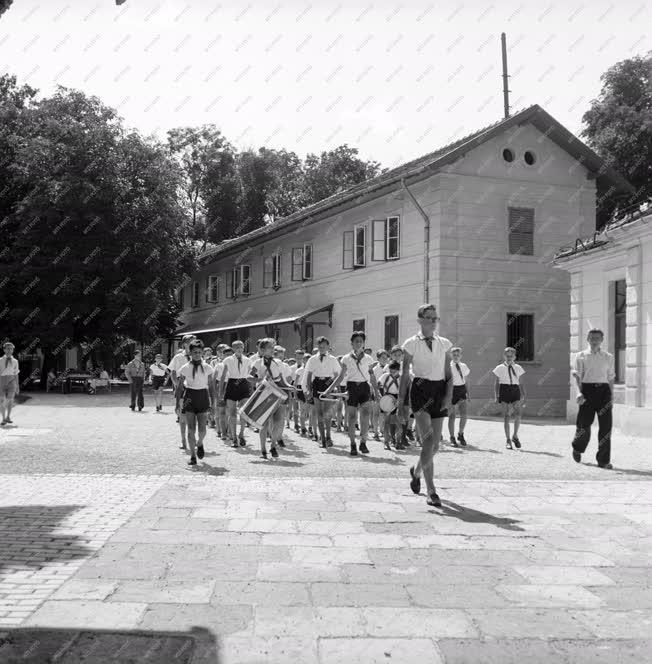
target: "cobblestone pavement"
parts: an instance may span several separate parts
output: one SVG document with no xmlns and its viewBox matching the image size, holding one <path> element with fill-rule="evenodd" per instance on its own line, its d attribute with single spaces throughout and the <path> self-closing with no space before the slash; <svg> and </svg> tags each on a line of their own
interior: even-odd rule
<svg viewBox="0 0 652 664">
<path fill-rule="evenodd" d="M 27 505 L 65 505 L 114 501 L 134 515 L 70 576 L 41 604 L 41 597 L 26 607 L 22 628 L 95 629 L 171 632 L 203 628 L 214 634 L 219 653 L 194 662 L 324 664 L 428 661 L 449 664 L 539 662 L 644 662 L 652 651 L 652 483 L 626 480 L 597 482 L 444 480 L 440 482 L 444 508 L 436 510 L 411 493 L 404 480 L 336 478 L 220 478 L 197 475 L 185 478 L 15 478 L 15 494 Z M 80 519 L 79 536 L 90 547 L 100 543 L 98 504 L 95 519 Z M 116 528 L 118 507 L 107 507 L 105 530 Z M 41 536 L 30 519 L 32 538 Z M 73 532 L 69 522 L 60 534 Z"/>
<path fill-rule="evenodd" d="M 0 498 L 0 627 L 18 625 L 80 568 L 83 563 L 99 550 L 111 535 L 163 485 L 165 478 L 111 477 L 86 475 L 14 476 L 0 476 L 2 491 Z"/>
<path fill-rule="evenodd" d="M 348 457 L 348 437 L 334 433 L 335 447 L 325 453 L 315 443 L 286 429 L 285 436 L 289 444 L 276 462 L 259 459 L 258 436 L 248 429 L 249 447 L 234 451 L 210 429 L 206 441 L 207 456 L 195 470 L 189 470 L 183 452 L 178 448 L 179 434 L 171 404 L 171 395 L 167 394 L 164 413 L 155 413 L 148 396 L 143 413 L 129 411 L 126 393 L 93 396 L 32 393 L 29 400 L 16 408 L 13 419 L 16 425 L 0 429 L 0 456 L 3 473 L 35 473 L 70 472 L 145 475 L 185 475 L 189 473 L 234 476 L 394 477 L 403 477 L 415 460 L 416 448 L 397 453 L 385 451 L 381 442 L 370 441 L 370 456 L 354 458 Z M 500 420 L 470 420 L 466 431 L 470 446 L 463 450 L 445 445 L 436 461 L 437 475 L 450 478 L 523 479 L 605 479 L 605 472 L 595 467 L 595 444 L 591 443 L 582 465 L 575 464 L 569 456 L 573 427 L 560 421 L 527 420 L 519 433 L 524 446 L 521 451 L 506 451 Z M 615 433 L 613 444 L 613 462 L 616 470 L 607 474 L 610 479 L 626 476 L 631 479 L 652 478 L 652 446 L 650 440 L 631 438 Z"/>
</svg>

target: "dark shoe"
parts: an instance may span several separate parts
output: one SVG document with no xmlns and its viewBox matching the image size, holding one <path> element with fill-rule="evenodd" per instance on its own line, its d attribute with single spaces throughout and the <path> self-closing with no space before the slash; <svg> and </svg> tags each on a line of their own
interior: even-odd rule
<svg viewBox="0 0 652 664">
<path fill-rule="evenodd" d="M 135 406 L 130 406 L 130 409 L 133 411 L 135 411 Z"/>
<path fill-rule="evenodd" d="M 294 431 L 297 433 L 301 432 L 300 431 L 300 429 L 298 425 L 295 425 L 294 427 Z"/>
<path fill-rule="evenodd" d="M 176 419 L 176 423 L 179 423 L 179 418 L 177 415 Z"/>
<path fill-rule="evenodd" d="M 8 416 L 6 419 L 6 423 L 9 424 L 13 424 L 13 422 Z"/>
<path fill-rule="evenodd" d="M 311 437 L 314 435 L 312 427 L 310 427 L 312 426 L 308 427 L 308 432 Z"/>
<path fill-rule="evenodd" d="M 241 434 L 238 438 L 239 443 L 241 447 L 242 447 L 246 446 L 246 440 L 244 436 L 242 435 Z"/>
<path fill-rule="evenodd" d="M 602 469 L 613 469 L 613 467 L 611 463 L 607 463 L 605 464 L 598 464 L 598 466 Z"/>
<path fill-rule="evenodd" d="M 407 446 L 403 443 L 400 442 L 395 445 L 395 449 L 399 451 L 403 451 L 407 449 Z"/>
<path fill-rule="evenodd" d="M 411 467 L 409 470 L 411 478 L 410 485 L 411 490 L 415 494 L 420 494 L 421 484 L 421 479 L 415 475 L 415 468 Z"/>
<path fill-rule="evenodd" d="M 328 447 L 333 447 L 333 442 L 331 438 L 329 436 L 326 440 L 326 443 Z"/>
<path fill-rule="evenodd" d="M 521 447 L 521 445 L 520 441 L 517 436 L 513 436 L 512 439 L 513 442 L 515 447 L 518 449 L 522 448 Z"/>
<path fill-rule="evenodd" d="M 265 451 L 261 451 L 261 458 L 266 459 L 267 459 L 267 452 Z"/>
<path fill-rule="evenodd" d="M 237 441 L 232 443 L 232 447 L 237 449 L 238 447 L 239 449 L 239 445 Z"/>
<path fill-rule="evenodd" d="M 195 456 L 192 456 L 188 462 L 188 465 L 197 465 L 197 460 Z"/>
<path fill-rule="evenodd" d="M 580 463 L 581 461 L 581 453 L 575 450 L 573 450 L 572 455 L 573 459 L 576 463 Z"/>
<path fill-rule="evenodd" d="M 2 426 L 6 424 L 6 422 L 7 424 L 6 419 L 3 419 L 1 423 L 0 422 L 0 426 Z"/>
<path fill-rule="evenodd" d="M 433 492 L 426 501 L 428 505 L 439 508 L 442 506 L 441 503 L 440 499 L 437 493 Z"/>
<path fill-rule="evenodd" d="M 456 438 L 453 436 L 450 437 L 450 442 L 451 446 L 456 447 L 458 447 L 458 444 Z"/>
<path fill-rule="evenodd" d="M 460 445 L 462 446 L 466 446 L 467 444 L 463 433 L 459 433 L 457 438 Z"/>
<path fill-rule="evenodd" d="M 359 445 L 359 451 L 364 454 L 368 454 L 369 452 L 368 447 L 367 449 L 366 441 L 361 441 Z"/>
<path fill-rule="evenodd" d="M 357 456 L 358 454 L 358 452 L 355 444 L 351 444 L 350 449 L 350 456 Z"/>
<path fill-rule="evenodd" d="M 378 433 L 374 433 L 373 438 L 374 440 L 378 442 L 380 441 L 380 437 Z"/>
<path fill-rule="evenodd" d="M 300 432 L 302 436 L 306 436 L 307 432 L 308 431 L 304 428 L 301 428 Z"/>
<path fill-rule="evenodd" d="M 406 432 L 406 434 L 407 438 L 411 441 L 414 441 L 414 433 L 411 431 L 413 430 L 408 429 Z"/>
<path fill-rule="evenodd" d="M 326 439 L 322 439 L 320 443 L 320 447 L 326 449 L 328 446 Z"/>
<path fill-rule="evenodd" d="M 277 450 L 276 447 L 271 447 L 270 453 L 273 458 L 278 458 L 279 455 Z"/>
<path fill-rule="evenodd" d="M 198 445 L 197 448 L 197 456 L 199 459 L 203 459 L 204 457 L 204 449 L 203 445 Z"/>
<path fill-rule="evenodd" d="M 143 409 L 143 407 L 139 407 L 138 410 L 140 413 Z"/>
<path fill-rule="evenodd" d="M 285 448 L 285 444 L 283 440 L 278 440 L 277 443 L 278 446 L 282 448 Z"/>
</svg>

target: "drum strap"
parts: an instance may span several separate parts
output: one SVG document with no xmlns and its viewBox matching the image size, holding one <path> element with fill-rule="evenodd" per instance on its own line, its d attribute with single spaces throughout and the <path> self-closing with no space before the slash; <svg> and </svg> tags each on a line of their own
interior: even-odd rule
<svg viewBox="0 0 652 664">
<path fill-rule="evenodd" d="M 385 381 L 383 388 L 385 394 L 388 394 L 388 390 L 391 385 L 387 384 L 390 383 L 394 385 L 398 388 L 399 388 L 399 382 L 397 377 L 392 377 L 394 376 L 389 375 L 387 379 Z"/>
</svg>

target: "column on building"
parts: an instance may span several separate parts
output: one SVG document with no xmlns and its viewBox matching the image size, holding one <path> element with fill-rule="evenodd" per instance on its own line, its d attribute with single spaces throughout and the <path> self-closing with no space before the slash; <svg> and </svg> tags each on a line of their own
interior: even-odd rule
<svg viewBox="0 0 652 664">
<path fill-rule="evenodd" d="M 642 272 L 642 250 L 640 244 L 627 249 L 626 278 L 626 385 L 625 403 L 629 407 L 641 407 L 642 340 L 641 335 L 641 326 L 642 286 L 641 282 Z"/>
</svg>

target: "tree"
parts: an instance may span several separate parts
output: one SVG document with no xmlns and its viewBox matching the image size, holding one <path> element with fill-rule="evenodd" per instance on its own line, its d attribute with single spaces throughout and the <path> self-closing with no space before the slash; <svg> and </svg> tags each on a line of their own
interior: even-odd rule
<svg viewBox="0 0 652 664">
<path fill-rule="evenodd" d="M 611 192 L 598 189 L 597 228 L 602 227 L 616 210 L 652 198 L 652 52 L 643 57 L 639 56 L 622 61 L 609 68 L 600 78 L 603 84 L 600 94 L 582 118 L 586 125 L 582 133 L 587 142 L 613 168 L 623 174 L 636 189 L 635 194 L 624 198 L 614 196 Z"/>
<path fill-rule="evenodd" d="M 13 0 L 0 0 L 0 17 L 9 9 L 13 2 Z"/>
<path fill-rule="evenodd" d="M 304 192 L 309 205 L 349 188 L 381 173 L 380 165 L 374 161 L 364 161 L 359 158 L 357 148 L 352 148 L 345 144 L 332 150 L 323 152 L 318 156 L 314 154 L 308 154 L 305 161 L 304 172 Z"/>
<path fill-rule="evenodd" d="M 176 197 L 181 178 L 165 147 L 132 134 L 126 135 L 114 110 L 81 93 L 60 88 L 52 97 L 33 102 L 23 108 L 10 141 L 14 146 L 13 160 L 8 169 L 14 191 L 22 193 L 3 220 L 5 251 L 0 257 L 0 276 L 5 283 L 0 296 L 3 332 L 17 339 L 23 347 L 37 343 L 46 351 L 57 352 L 70 345 L 85 342 L 91 347 L 126 336 L 141 341 L 168 336 L 175 328 L 178 309 L 173 292 L 185 273 L 194 269 L 191 254 L 184 234 L 183 213 Z"/>
</svg>

